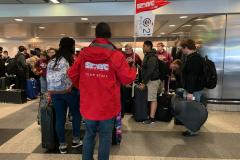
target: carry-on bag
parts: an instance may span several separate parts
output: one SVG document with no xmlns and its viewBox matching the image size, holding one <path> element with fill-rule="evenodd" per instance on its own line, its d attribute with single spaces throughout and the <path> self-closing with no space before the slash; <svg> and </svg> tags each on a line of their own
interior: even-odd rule
<svg viewBox="0 0 240 160">
<path fill-rule="evenodd" d="M 192 101 L 186 100 L 178 96 L 175 96 L 172 100 L 173 113 L 176 118 L 177 119 L 181 122 L 182 122 L 185 127 L 194 132 L 198 131 L 201 127 L 206 121 L 208 117 L 208 112 L 206 107 L 201 103 L 196 101 Z"/>
<path fill-rule="evenodd" d="M 32 79 L 27 80 L 26 87 L 26 94 L 28 98 L 33 99 L 37 98 L 38 94 L 37 89 L 37 83 L 35 79 L 34 78 L 30 78 Z"/>
<path fill-rule="evenodd" d="M 40 108 L 41 110 L 41 124 L 42 144 L 42 148 L 44 148 L 50 150 L 56 149 L 57 145 L 58 145 L 56 132 L 55 127 L 55 116 L 54 109 L 53 105 L 49 104 L 44 107 Z"/>
<path fill-rule="evenodd" d="M 144 120 L 148 119 L 148 112 L 147 108 L 148 106 L 148 99 L 147 101 L 148 95 L 148 91 L 146 86 L 144 90 L 142 90 L 136 86 L 135 85 L 135 90 L 134 94 L 135 92 L 134 99 L 134 109 L 133 116 L 135 120 L 135 121 L 140 122 L 144 121 Z"/>
</svg>

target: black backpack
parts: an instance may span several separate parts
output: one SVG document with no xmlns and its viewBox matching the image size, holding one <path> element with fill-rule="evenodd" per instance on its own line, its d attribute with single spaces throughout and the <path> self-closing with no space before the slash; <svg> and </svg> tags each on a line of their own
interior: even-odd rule
<svg viewBox="0 0 240 160">
<path fill-rule="evenodd" d="M 213 61 L 209 60 L 207 56 L 206 55 L 203 59 L 203 69 L 204 75 L 205 87 L 208 89 L 212 89 L 216 87 L 217 83 L 217 73 L 215 65 Z"/>
<path fill-rule="evenodd" d="M 14 75 L 18 72 L 19 68 L 17 64 L 17 58 L 19 57 L 18 53 L 15 57 L 16 58 L 11 58 L 9 59 L 5 62 L 6 72 L 8 75 Z"/>
<path fill-rule="evenodd" d="M 165 78 L 166 78 L 168 74 L 168 69 L 169 71 L 168 66 L 164 61 L 163 63 L 163 61 L 158 59 L 159 69 L 159 76 L 161 81 L 165 80 Z"/>
</svg>

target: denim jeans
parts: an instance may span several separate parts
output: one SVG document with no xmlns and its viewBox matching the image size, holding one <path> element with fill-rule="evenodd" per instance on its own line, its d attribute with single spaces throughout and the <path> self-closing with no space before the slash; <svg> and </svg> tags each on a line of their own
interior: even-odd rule
<svg viewBox="0 0 240 160">
<path fill-rule="evenodd" d="M 77 95 L 77 91 L 76 90 L 72 90 L 70 93 L 62 94 L 54 94 L 51 96 L 55 111 L 56 115 L 56 130 L 59 142 L 61 144 L 66 142 L 65 139 L 65 127 L 64 129 L 66 119 L 67 107 L 69 107 L 69 109 L 72 115 L 73 137 L 74 138 L 80 138 L 80 131 L 81 117 L 79 109 L 79 95 Z"/>
<path fill-rule="evenodd" d="M 202 89 L 201 91 L 197 91 L 192 93 L 195 98 L 195 101 L 201 102 L 201 99 L 204 94 L 204 92 Z M 182 88 L 178 88 L 180 89 L 177 89 L 176 94 L 184 98 L 184 96 L 185 98 L 188 92 Z"/>
<path fill-rule="evenodd" d="M 83 147 L 83 151 L 82 160 L 93 160 L 93 157 L 95 142 L 96 133 L 99 132 L 99 143 L 98 156 L 98 160 L 109 160 L 110 149 L 112 138 L 112 134 L 114 123 L 114 119 L 107 120 L 101 121 L 94 121 L 85 119 L 86 128 L 86 132 L 84 138 Z"/>
<path fill-rule="evenodd" d="M 40 79 L 41 93 L 45 93 L 47 90 L 47 84 L 46 77 L 41 76 Z"/>
</svg>

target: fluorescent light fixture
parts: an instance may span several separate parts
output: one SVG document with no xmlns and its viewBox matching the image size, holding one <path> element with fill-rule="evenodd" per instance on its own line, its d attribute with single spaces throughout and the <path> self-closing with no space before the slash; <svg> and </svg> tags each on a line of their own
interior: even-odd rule
<svg viewBox="0 0 240 160">
<path fill-rule="evenodd" d="M 40 37 L 37 36 L 34 38 L 38 39 Z"/>
<path fill-rule="evenodd" d="M 202 21 L 204 19 L 201 18 L 199 18 L 194 21 Z"/>
<path fill-rule="evenodd" d="M 45 27 L 41 26 L 39 26 L 39 29 L 45 29 Z"/>
<path fill-rule="evenodd" d="M 96 28 L 96 25 L 92 25 L 91 28 L 94 29 Z"/>
<path fill-rule="evenodd" d="M 178 18 L 183 19 L 188 18 L 188 16 L 181 16 Z"/>
<path fill-rule="evenodd" d="M 22 22 L 23 20 L 24 19 L 15 18 L 14 20 L 18 22 Z"/>
<path fill-rule="evenodd" d="M 59 34 L 62 36 L 65 36 L 65 34 L 63 33 Z"/>
<path fill-rule="evenodd" d="M 197 25 L 195 26 L 202 27 L 207 26 L 205 25 Z"/>
<path fill-rule="evenodd" d="M 81 18 L 82 21 L 87 21 L 89 19 L 87 18 Z"/>
<path fill-rule="evenodd" d="M 191 27 L 193 25 L 183 25 L 183 27 Z"/>
<path fill-rule="evenodd" d="M 169 27 L 175 27 L 177 25 L 169 25 Z"/>
<path fill-rule="evenodd" d="M 57 0 L 50 0 L 51 2 L 56 4 L 61 3 Z"/>
<path fill-rule="evenodd" d="M 165 35 L 165 32 L 163 32 L 159 34 L 164 35 Z"/>
</svg>

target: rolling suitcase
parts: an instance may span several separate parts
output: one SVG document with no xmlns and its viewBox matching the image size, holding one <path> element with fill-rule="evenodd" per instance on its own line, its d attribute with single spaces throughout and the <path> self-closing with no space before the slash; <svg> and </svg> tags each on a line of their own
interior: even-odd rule
<svg viewBox="0 0 240 160">
<path fill-rule="evenodd" d="M 56 149 L 56 148 L 58 145 L 56 132 L 55 127 L 55 118 L 54 107 L 51 105 L 47 105 L 44 107 L 40 108 L 41 112 L 41 118 L 40 116 L 41 121 L 41 125 L 42 143 L 42 148 L 44 148 L 50 150 Z"/>
<path fill-rule="evenodd" d="M 37 83 L 35 79 L 34 78 L 30 78 L 32 79 L 27 80 L 26 89 L 26 94 L 28 98 L 33 99 L 37 98 L 38 94 L 37 89 Z"/>
<path fill-rule="evenodd" d="M 19 89 L 12 89 L 10 90 L 0 90 L 0 102 L 8 103 L 21 104 L 27 102 L 26 95 L 24 91 Z"/>
<path fill-rule="evenodd" d="M 1 77 L 0 80 L 0 88 L 1 90 L 5 90 L 6 88 L 6 77 Z"/>
<path fill-rule="evenodd" d="M 168 94 L 169 93 L 165 93 L 163 94 L 158 96 L 157 99 L 158 107 L 157 105 L 157 110 L 155 115 L 155 119 L 159 121 L 167 122 L 171 121 L 173 116 L 172 114 L 171 101 L 172 95 Z"/>
<path fill-rule="evenodd" d="M 122 132 L 121 127 L 122 127 L 121 122 L 121 117 L 122 119 L 121 114 L 122 113 L 119 113 L 116 118 L 114 122 L 114 125 L 112 135 L 112 143 L 113 145 L 117 145 L 121 143 L 122 136 Z"/>
<path fill-rule="evenodd" d="M 140 122 L 144 121 L 144 120 L 148 119 L 148 109 L 147 111 L 148 103 L 148 99 L 147 101 L 148 96 L 148 92 L 147 88 L 143 90 L 141 90 L 136 86 L 135 85 L 134 92 L 135 90 L 134 105 L 134 109 L 133 116 L 135 120 L 135 121 Z"/>
</svg>

